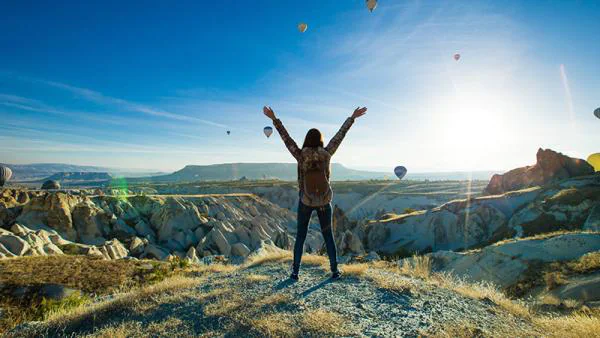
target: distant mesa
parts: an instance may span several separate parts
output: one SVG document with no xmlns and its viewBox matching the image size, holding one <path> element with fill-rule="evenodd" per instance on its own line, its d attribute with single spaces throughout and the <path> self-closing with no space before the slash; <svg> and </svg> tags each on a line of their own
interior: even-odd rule
<svg viewBox="0 0 600 338">
<path fill-rule="evenodd" d="M 114 178 L 112 175 L 106 172 L 59 172 L 48 177 L 43 180 L 45 181 L 50 180 L 63 182 L 64 183 L 93 182 L 98 182 L 109 181 Z"/>
<path fill-rule="evenodd" d="M 57 190 L 61 188 L 60 184 L 58 181 L 52 180 L 46 180 L 42 185 L 41 189 L 44 190 Z"/>
<path fill-rule="evenodd" d="M 297 179 L 297 163 L 228 163 L 226 164 L 202 165 L 188 165 L 181 169 L 171 174 L 144 178 L 140 178 L 139 181 L 169 182 L 218 181 L 224 181 L 239 180 L 245 177 L 248 180 L 259 180 L 267 177 L 275 179 L 286 180 L 292 181 Z M 357 180 L 383 178 L 386 173 L 357 170 L 348 168 L 338 163 L 332 163 L 332 172 L 333 180 Z"/>
<path fill-rule="evenodd" d="M 542 186 L 548 183 L 568 178 L 594 174 L 594 169 L 587 161 L 580 159 L 572 158 L 550 149 L 543 150 L 541 147 L 536 154 L 537 161 L 535 165 L 518 168 L 509 171 L 501 175 L 497 174 L 492 177 L 488 185 L 484 190 L 484 193 L 494 195 L 535 186 Z"/>
</svg>

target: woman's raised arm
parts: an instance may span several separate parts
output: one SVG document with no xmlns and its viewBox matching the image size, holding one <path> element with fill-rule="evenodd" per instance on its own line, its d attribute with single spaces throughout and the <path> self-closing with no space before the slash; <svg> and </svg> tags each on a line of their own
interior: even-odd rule
<svg viewBox="0 0 600 338">
<path fill-rule="evenodd" d="M 286 146 L 292 155 L 296 160 L 300 160 L 301 151 L 298 147 L 295 141 L 290 136 L 280 120 L 276 118 L 274 111 L 268 106 L 264 106 L 263 109 L 264 114 L 272 120 L 275 127 L 280 135 Z"/>
<path fill-rule="evenodd" d="M 366 107 L 357 107 L 353 113 L 352 116 L 347 119 L 346 120 L 340 129 L 336 134 L 329 142 L 325 149 L 332 155 L 334 154 L 344 138 L 346 134 L 352 125 L 355 119 L 362 116 L 366 113 L 367 109 Z"/>
</svg>

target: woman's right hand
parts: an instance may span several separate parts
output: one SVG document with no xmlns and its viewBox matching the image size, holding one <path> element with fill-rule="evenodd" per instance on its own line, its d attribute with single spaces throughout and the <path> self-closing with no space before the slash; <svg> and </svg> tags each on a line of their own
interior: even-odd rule
<svg viewBox="0 0 600 338">
<path fill-rule="evenodd" d="M 367 109 L 367 107 L 357 107 L 353 113 L 351 117 L 354 119 L 355 119 L 362 116 L 366 113 Z"/>
<path fill-rule="evenodd" d="M 272 120 L 274 120 L 276 119 L 274 111 L 268 106 L 264 106 L 263 109 L 263 113 Z"/>
</svg>

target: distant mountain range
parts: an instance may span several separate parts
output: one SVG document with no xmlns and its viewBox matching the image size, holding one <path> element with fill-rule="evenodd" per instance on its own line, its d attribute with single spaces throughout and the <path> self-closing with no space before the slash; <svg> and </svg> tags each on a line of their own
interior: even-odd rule
<svg viewBox="0 0 600 338">
<path fill-rule="evenodd" d="M 106 172 L 61 172 L 52 175 L 43 179 L 39 180 L 39 182 L 43 181 L 50 180 L 58 181 L 62 183 L 67 183 L 74 184 L 78 183 L 95 182 L 99 182 L 110 181 L 113 177 L 112 175 Z"/>
<path fill-rule="evenodd" d="M 25 182 L 36 183 L 51 179 L 73 186 L 79 184 L 108 182 L 115 177 L 125 177 L 132 182 L 180 182 L 237 180 L 243 178 L 251 180 L 262 179 L 276 179 L 292 181 L 297 179 L 297 165 L 293 163 L 236 163 L 205 165 L 190 165 L 170 174 L 166 174 L 147 171 L 135 171 L 128 169 L 49 163 L 48 164 L 6 165 L 13 170 L 13 182 Z M 476 172 L 452 172 L 408 173 L 405 179 L 412 180 L 465 180 L 469 179 L 480 180 L 488 180 L 496 172 L 490 171 L 478 171 Z M 357 180 L 394 178 L 393 172 L 383 172 L 351 169 L 339 163 L 332 163 L 332 180 Z"/>
<path fill-rule="evenodd" d="M 12 170 L 13 174 L 12 181 L 36 181 L 50 178 L 50 176 L 60 173 L 85 173 L 94 172 L 107 173 L 111 175 L 132 177 L 149 176 L 161 174 L 160 172 L 146 170 L 142 170 L 89 166 L 55 163 L 40 163 L 20 165 L 21 164 L 6 164 L 0 163 L 0 165 L 8 166 Z"/>
<path fill-rule="evenodd" d="M 140 178 L 141 181 L 150 180 L 156 182 L 186 182 L 203 180 L 208 181 L 234 180 L 245 178 L 250 180 L 261 179 L 297 180 L 297 165 L 294 163 L 231 163 L 229 164 L 199 165 L 189 165 L 180 170 L 168 175 Z M 338 163 L 332 163 L 332 180 L 355 180 L 383 178 L 388 174 L 381 172 L 373 172 L 356 170 L 348 168 Z"/>
</svg>

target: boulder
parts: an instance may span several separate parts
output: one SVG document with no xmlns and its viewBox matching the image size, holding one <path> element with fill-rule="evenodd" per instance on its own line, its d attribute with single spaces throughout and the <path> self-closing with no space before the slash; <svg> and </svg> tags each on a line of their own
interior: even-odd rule
<svg viewBox="0 0 600 338">
<path fill-rule="evenodd" d="M 177 231 L 186 230 L 194 230 L 202 224 L 207 222 L 207 220 L 199 214 L 197 207 L 191 202 L 181 198 L 175 198 L 169 197 L 156 213 L 153 214 L 150 220 L 152 226 L 157 232 L 157 239 L 160 241 L 166 241 L 172 238 Z"/>
<path fill-rule="evenodd" d="M 129 250 L 132 255 L 137 256 L 143 254 L 146 242 L 138 237 L 134 237 L 129 246 Z"/>
<path fill-rule="evenodd" d="M 21 214 L 15 221 L 31 229 L 38 230 L 42 226 L 46 226 L 55 230 L 64 238 L 73 241 L 77 241 L 77 231 L 73 226 L 73 221 L 71 216 L 72 210 L 80 202 L 80 197 L 74 196 L 61 192 L 52 192 L 33 197 L 30 202 L 24 205 Z"/>
<path fill-rule="evenodd" d="M 200 264 L 200 260 L 197 254 L 197 252 L 195 248 L 194 247 L 190 247 L 186 254 L 186 259 L 191 263 L 196 264 Z"/>
<path fill-rule="evenodd" d="M 227 256 L 231 253 L 231 245 L 227 241 L 223 234 L 217 228 L 213 228 L 203 239 L 198 245 L 197 251 L 208 251 L 216 253 Z"/>
<path fill-rule="evenodd" d="M 73 225 L 77 233 L 79 242 L 92 245 L 100 245 L 104 243 L 104 230 L 109 228 L 109 219 L 102 209 L 98 208 L 91 200 L 87 199 L 74 207 L 72 213 Z"/>
<path fill-rule="evenodd" d="M 47 255 L 62 255 L 64 254 L 62 250 L 57 246 L 52 243 L 45 243 L 43 247 L 43 252 Z"/>
<path fill-rule="evenodd" d="M 17 223 L 15 223 L 10 229 L 12 233 L 13 233 L 18 236 L 23 236 L 32 231 L 24 226 Z"/>
<path fill-rule="evenodd" d="M 250 250 L 245 244 L 241 243 L 236 243 L 231 246 L 231 255 L 235 256 L 246 257 L 250 254 Z"/>
<path fill-rule="evenodd" d="M 135 228 L 136 231 L 140 236 L 145 237 L 149 236 L 156 237 L 155 233 L 150 226 L 144 220 L 140 220 L 140 221 L 136 223 Z"/>
<path fill-rule="evenodd" d="M 360 238 L 353 233 L 349 230 L 344 231 L 342 234 L 340 238 L 339 237 L 337 248 L 340 255 L 356 254 L 360 254 L 364 253 L 364 249 L 362 244 Z"/>
<path fill-rule="evenodd" d="M 118 239 L 113 239 L 113 240 L 105 242 L 105 244 L 99 248 L 103 255 L 107 259 L 120 259 L 124 258 L 128 256 L 128 251 Z"/>
<path fill-rule="evenodd" d="M 30 250 L 31 246 L 24 240 L 17 236 L 13 235 L 2 235 L 0 238 L 0 244 L 2 245 L 12 253 L 17 256 L 23 256 L 26 252 Z"/>
<path fill-rule="evenodd" d="M 167 259 L 169 256 L 169 252 L 165 249 L 157 245 L 153 244 L 150 244 L 145 247 L 144 255 L 143 253 L 143 258 L 147 258 L 161 260 L 161 261 Z"/>
<path fill-rule="evenodd" d="M 536 155 L 537 161 L 535 165 L 518 168 L 501 175 L 495 174 L 491 179 L 488 185 L 484 190 L 484 193 L 493 195 L 500 194 L 510 191 L 518 190 L 535 186 L 542 186 L 551 182 L 573 177 L 592 175 L 594 172 L 594 168 L 584 160 L 572 158 L 549 149 L 544 150 L 540 148 Z"/>
</svg>

